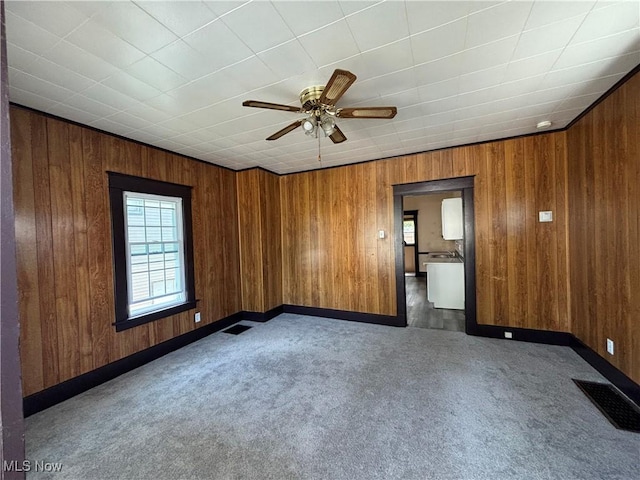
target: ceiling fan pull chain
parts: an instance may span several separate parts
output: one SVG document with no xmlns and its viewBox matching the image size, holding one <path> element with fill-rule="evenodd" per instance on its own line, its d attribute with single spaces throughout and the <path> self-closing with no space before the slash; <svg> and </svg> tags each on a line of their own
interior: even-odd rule
<svg viewBox="0 0 640 480">
<path fill-rule="evenodd" d="M 321 164 L 321 159 L 320 142 L 320 135 L 317 135 L 318 141 L 318 160 Z"/>
</svg>

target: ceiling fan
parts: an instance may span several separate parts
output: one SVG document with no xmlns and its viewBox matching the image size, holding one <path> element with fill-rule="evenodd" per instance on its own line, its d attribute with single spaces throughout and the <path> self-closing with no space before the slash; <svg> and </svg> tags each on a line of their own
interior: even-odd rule
<svg viewBox="0 0 640 480">
<path fill-rule="evenodd" d="M 345 141 L 346 137 L 336 124 L 335 118 L 352 118 L 391 119 L 395 117 L 397 110 L 396 106 L 339 108 L 335 105 L 357 78 L 355 74 L 345 70 L 336 69 L 333 73 L 326 86 L 313 86 L 304 89 L 300 94 L 301 107 L 250 100 L 244 101 L 242 106 L 277 110 L 307 114 L 306 118 L 294 122 L 270 136 L 265 140 L 276 140 L 301 126 L 307 135 L 317 137 L 320 130 L 336 144 Z"/>
</svg>

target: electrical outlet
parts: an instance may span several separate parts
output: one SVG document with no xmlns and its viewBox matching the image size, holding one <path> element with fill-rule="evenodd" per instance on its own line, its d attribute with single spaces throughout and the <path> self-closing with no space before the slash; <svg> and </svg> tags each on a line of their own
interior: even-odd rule
<svg viewBox="0 0 640 480">
<path fill-rule="evenodd" d="M 608 338 L 607 337 L 606 344 L 607 351 L 610 355 L 614 355 L 614 341 Z"/>
<path fill-rule="evenodd" d="M 195 323 L 197 323 L 201 321 L 201 316 L 200 312 L 196 312 L 194 317 Z"/>
<path fill-rule="evenodd" d="M 513 337 L 512 332 L 506 331 L 504 333 L 504 337 L 508 339 L 512 339 Z"/>
</svg>

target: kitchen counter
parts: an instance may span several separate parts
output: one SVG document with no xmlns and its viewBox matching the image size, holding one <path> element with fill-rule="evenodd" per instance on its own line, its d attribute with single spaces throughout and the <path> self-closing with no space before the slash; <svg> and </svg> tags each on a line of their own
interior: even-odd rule
<svg viewBox="0 0 640 480">
<path fill-rule="evenodd" d="M 464 263 L 463 259 L 460 257 L 450 257 L 442 258 L 436 257 L 432 257 L 427 259 L 423 263 L 423 265 L 427 266 L 428 264 L 437 263 Z"/>
</svg>

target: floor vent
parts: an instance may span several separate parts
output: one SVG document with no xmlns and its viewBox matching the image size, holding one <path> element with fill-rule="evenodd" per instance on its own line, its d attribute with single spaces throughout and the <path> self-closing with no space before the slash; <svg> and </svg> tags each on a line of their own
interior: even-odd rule
<svg viewBox="0 0 640 480">
<path fill-rule="evenodd" d="M 238 324 L 237 324 L 223 331 L 225 333 L 236 335 L 240 334 L 253 327 L 250 326 Z"/>
<path fill-rule="evenodd" d="M 592 402 L 616 428 L 633 432 L 640 433 L 640 409 L 610 384 L 585 381 L 573 379 L 576 384 Z"/>
</svg>

